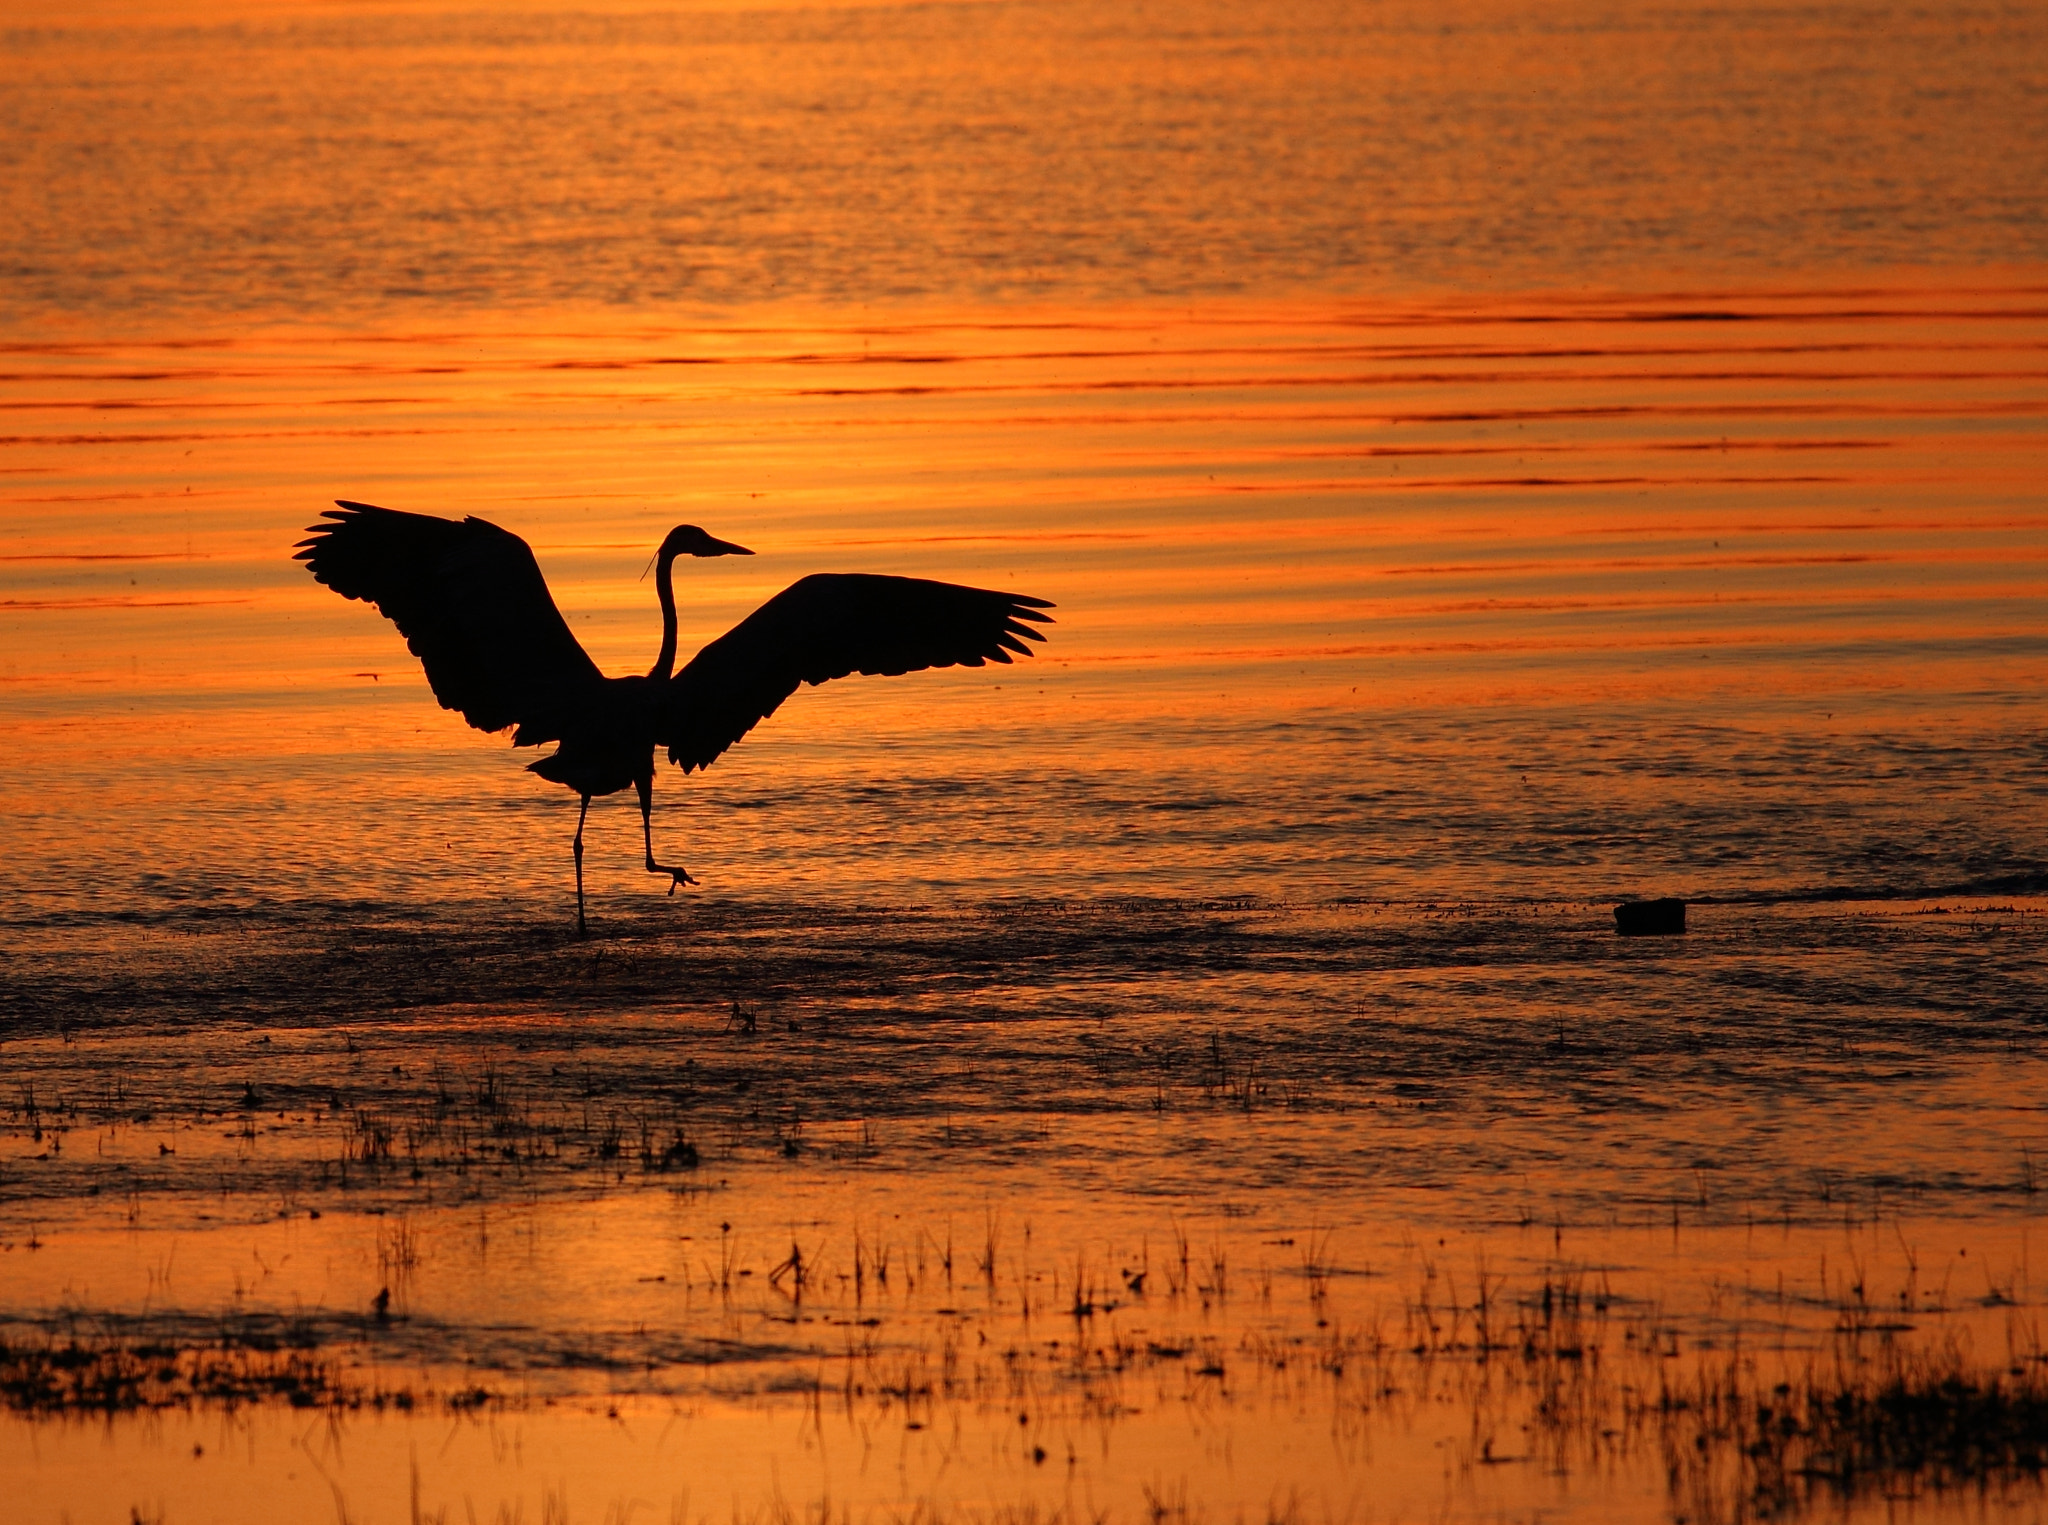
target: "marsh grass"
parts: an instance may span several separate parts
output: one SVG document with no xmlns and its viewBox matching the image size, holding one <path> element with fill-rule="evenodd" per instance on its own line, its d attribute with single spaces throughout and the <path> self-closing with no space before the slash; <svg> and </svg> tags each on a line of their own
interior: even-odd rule
<svg viewBox="0 0 2048 1525">
<path fill-rule="evenodd" d="M 2048 1467 L 2048 1384 L 2037 1361 L 2001 1370 L 1972 1369 L 1957 1351 L 1888 1347 L 1873 1358 L 1844 1357 L 1792 1379 L 1766 1383 L 1739 1359 L 1658 1393 L 1656 1411 L 1677 1520 L 1709 1524 L 1771 1520 L 1875 1497 L 1893 1501 L 1948 1495 L 2038 1494 Z"/>
<path fill-rule="evenodd" d="M 1147 1299 L 1128 1268 L 1111 1274 L 1082 1251 L 1041 1274 L 1025 1252 L 997 1260 L 988 1315 L 967 1323 L 923 1303 L 945 1284 L 930 1274 L 940 1237 L 923 1233 L 912 1250 L 863 1223 L 835 1247 L 789 1235 L 787 1252 L 755 1287 L 779 1297 L 793 1328 L 810 1316 L 837 1331 L 802 1393 L 837 1410 L 855 1431 L 960 1434 L 985 1424 L 1033 1472 L 1054 1456 L 1047 1439 L 1164 1404 L 1202 1413 L 1324 1414 L 1333 1430 L 1374 1446 L 1451 1415 L 1450 1474 L 1465 1477 L 1521 1466 L 1533 1477 L 1603 1476 L 1634 1467 L 1663 1475 L 1671 1518 L 1683 1525 L 1747 1525 L 1877 1500 L 1990 1496 L 2039 1502 L 2048 1473 L 2048 1361 L 2014 1321 L 2002 1359 L 1979 1363 L 1937 1317 L 1924 1336 L 1878 1316 L 1864 1275 L 1844 1272 L 1807 1345 L 1722 1346 L 1681 1335 L 1657 1309 L 1616 1299 L 1602 1274 L 1561 1262 L 1528 1281 L 1420 1257 L 1404 1286 L 1348 1300 L 1330 1284 L 1345 1269 L 1328 1228 L 1302 1234 L 1299 1298 L 1276 1313 L 1230 1321 L 1213 1304 L 1228 1276 L 1222 1239 L 1199 1257 L 1176 1222 L 1170 1275 L 1186 1254 L 1181 1293 Z M 246 1339 L 223 1327 L 204 1340 L 59 1334 L 0 1342 L 0 1405 L 39 1418 L 266 1405 L 334 1411 L 432 1410 L 465 1420 L 483 1409 L 532 1407 L 466 1375 L 445 1388 L 381 1389 L 344 1350 L 310 1327 Z M 733 1306 L 746 1274 L 740 1237 L 724 1224 L 704 1282 Z M 418 1229 L 402 1220 L 381 1225 L 375 1241 L 382 1270 L 425 1259 Z M 1174 1520 L 1236 1518 L 1169 1488 L 1158 1495 Z M 625 1349 L 602 1359 L 609 1383 L 634 1359 Z M 1033 1326 L 1033 1307 L 1066 1317 Z M 1033 1244 L 1028 1220 L 1014 1237 Z"/>
<path fill-rule="evenodd" d="M 1424 1003 L 1435 962 L 1470 952 L 1437 918 L 1367 911 L 1305 922 L 1268 907 L 1130 908 L 1105 918 L 911 917 L 879 944 L 871 920 L 812 929 L 803 961 L 768 962 L 714 937 L 622 936 L 596 967 L 588 949 L 499 927 L 436 927 L 403 936 L 346 928 L 315 950 L 288 929 L 188 958 L 162 948 L 142 972 L 46 960 L 0 995 L 15 1076 L 0 1104 L 0 1136 L 24 1147 L 0 1165 L 0 1206 L 112 1194 L 140 1221 L 155 1198 L 225 1185 L 238 1198 L 265 1191 L 282 1207 L 430 1203 L 544 1192 L 572 1195 L 725 1163 L 826 1161 L 894 1171 L 1066 1156 L 1107 1137 L 1120 1147 L 1141 1116 L 1241 1171 L 1246 1193 L 1282 1189 L 1305 1163 L 1330 1172 L 1345 1158 L 1376 1158 L 1391 1184 L 1432 1179 L 1452 1157 L 1499 1156 L 1464 1178 L 1490 1216 L 1534 1222 L 1525 1157 L 1472 1131 L 1554 1112 L 1560 1096 L 1590 1086 L 1615 1122 L 1661 1126 L 1659 1097 L 1690 1087 L 1738 1109 L 1812 1104 L 1830 1081 L 1897 1064 L 1886 1083 L 1911 1088 L 1948 1063 L 2036 1064 L 2024 1001 L 1954 1020 L 1940 1003 L 1886 1039 L 1858 1011 L 1814 1008 L 1811 991 L 1769 1023 L 1702 1043 L 1699 1022 L 1607 1003 L 1592 1038 L 1555 1053 L 1542 1000 L 1506 1022 L 1445 991 Z M 1605 1217 L 1621 1202 L 1674 1223 L 1726 1218 L 1762 1203 L 1789 1216 L 1882 1212 L 1900 1199 L 2039 1202 L 2038 1137 L 2012 1135 L 1993 1166 L 1959 1172 L 1841 1152 L 1706 1151 L 1674 1139 L 1623 1171 L 1571 1172 L 1543 1184 L 1548 1216 Z M 1344 989 L 1389 982 L 1383 959 L 1399 952 L 1402 996 L 1279 1017 L 1259 1004 L 1163 1014 L 1074 1008 L 1063 994 L 1001 984 L 1063 959 L 1015 962 L 1016 954 L 1068 944 L 1083 959 L 1147 926 L 1217 974 L 1239 971 L 1250 951 L 1314 965 Z M 248 1022 L 223 1026 L 217 999 L 226 984 L 249 991 Z M 1490 934 L 1548 949 L 1561 930 L 1531 913 L 1528 929 Z M 920 996 L 914 1004 L 875 996 L 877 963 Z M 55 1015 L 82 1008 L 96 1020 L 55 1033 Z M 1851 919 L 1828 938 L 1877 937 Z M 308 974 L 347 965 L 330 990 Z"/>
<path fill-rule="evenodd" d="M 1300 1247 L 1313 1331 L 1294 1320 L 1204 1334 L 1205 1311 L 1177 1333 L 1138 1338 L 1119 1326 L 1099 1275 L 1077 1254 L 1067 1275 L 1054 1272 L 1054 1302 L 1071 1316 L 1070 1339 L 1011 1340 L 990 1356 L 963 1349 L 957 1331 L 943 1331 L 913 1352 L 867 1328 L 846 1344 L 844 1373 L 834 1389 L 849 1418 L 864 1425 L 891 1414 L 916 1431 L 967 1411 L 1115 1415 L 1164 1398 L 1199 1406 L 1246 1405 L 1326 1412 L 1342 1431 L 1400 1434 L 1429 1412 L 1465 1412 L 1455 1464 L 1462 1473 L 1519 1464 L 1551 1476 L 1585 1475 L 1652 1465 L 1666 1477 L 1671 1517 L 1682 1525 L 1742 1525 L 1856 1503 L 1972 1493 L 2040 1500 L 2048 1455 L 2048 1358 L 2022 1349 L 1993 1365 L 1973 1365 L 1951 1334 L 1916 1339 L 1905 1325 L 1875 1317 L 1864 1280 L 1843 1275 L 1816 1348 L 1729 1349 L 1682 1336 L 1653 1309 L 1618 1302 L 1605 1274 L 1563 1264 L 1520 1286 L 1480 1261 L 1467 1277 L 1424 1259 L 1410 1288 L 1363 1322 L 1331 1317 L 1329 1277 L 1337 1268 L 1329 1230 L 1313 1230 Z M 1225 1278 L 1220 1242 L 1203 1268 L 1175 1224 L 1176 1261 L 1187 1255 L 1181 1288 L 1168 1302 L 1197 1304 Z M 1034 1278 L 1020 1257 L 1004 1283 L 1027 1330 Z M 1169 1491 L 1158 1495 L 1170 1518 L 1215 1518 L 1204 1502 Z"/>
<path fill-rule="evenodd" d="M 413 1394 L 368 1389 L 347 1379 L 338 1360 L 307 1350 L 258 1348 L 233 1344 L 203 1347 L 165 1343 L 126 1343 L 75 1338 L 21 1343 L 0 1341 L 0 1402 L 13 1411 L 38 1415 L 118 1414 L 153 1409 L 279 1403 L 295 1408 L 413 1407 Z"/>
<path fill-rule="evenodd" d="M 539 1350 L 575 1383 L 665 1400 L 704 1317 L 735 1387 L 839 1403 L 865 1436 L 879 1423 L 1009 1434 L 1020 1467 L 1060 1466 L 1056 1421 L 1111 1429 L 1166 1412 L 1318 1419 L 1368 1445 L 1456 1414 L 1453 1475 L 1581 1476 L 1626 1465 L 1668 1477 L 1671 1511 L 1695 1522 L 1762 1520 L 1842 1501 L 2039 1487 L 2042 1399 L 2032 1358 L 1975 1363 L 1940 1343 L 1947 1320 L 2037 1295 L 1977 1260 L 1913 1270 L 1895 1297 L 1841 1265 L 1791 1298 L 1696 1315 L 1697 1287 L 1674 1287 L 1672 1318 L 1614 1297 L 1599 1268 L 1565 1259 L 1566 1233 L 1781 1233 L 1781 1245 L 1913 1215 L 1968 1226 L 2040 1212 L 2039 1148 L 2007 1101 L 2040 1077 L 2019 961 L 1990 1009 L 1975 984 L 1876 1025 L 1848 996 L 1757 989 L 1746 944 L 1712 997 L 1747 991 L 1722 1026 L 1631 990 L 1590 952 L 1565 1044 L 1543 988 L 1522 984 L 1504 1020 L 1465 985 L 1471 929 L 1345 912 L 1334 934 L 1251 909 L 1139 909 L 1051 924 L 926 917 L 879 935 L 866 917 L 764 962 L 723 936 L 621 938 L 598 966 L 585 949 L 473 928 L 355 941 L 369 980 L 312 981 L 287 934 L 251 939 L 230 968 L 170 955 L 132 983 L 74 962 L 0 991 L 0 1013 L 23 1016 L 0 1109 L 0 1250 L 22 1267 L 46 1242 L 107 1226 L 198 1235 L 276 1217 L 378 1220 L 359 1240 L 366 1284 L 311 1348 L 238 1354 L 202 1337 L 27 1340 L 3 1347 L 7 1405 L 38 1416 L 216 1404 L 345 1407 L 377 1401 L 336 1352 L 355 1346 L 432 1364 L 444 1335 L 407 1295 L 412 1278 L 472 1316 L 450 1211 L 536 1222 L 565 1206 L 633 1195 L 691 1205 L 693 1238 L 579 1247 L 592 1286 L 611 1256 L 626 1281 L 662 1284 L 614 1326 L 568 1306 L 492 1348 L 501 1374 Z M 1076 974 L 1123 975 L 1088 961 L 1148 925 L 1215 982 L 1214 1002 L 1116 1011 Z M 1425 1199 L 1500 1250 L 1494 1264 L 1425 1244 L 1368 1268 L 1338 1240 Z M 1850 1096 L 1968 1119 L 1982 1150 L 1830 1126 Z M 777 1194 L 818 1185 L 883 1197 L 931 1188 L 928 1226 L 828 1204 L 799 1226 Z M 1083 1183 L 1130 1232 L 1062 1231 L 1008 1190 Z M 1752 927 L 1771 947 L 1872 946 L 1891 960 L 1898 930 L 1846 922 Z M 1537 971 L 1554 968 L 1555 927 L 1485 933 Z M 1165 1519 L 1238 1517 L 1213 1500 L 1167 1490 Z M 224 983 L 268 990 L 232 1028 L 214 1014 Z M 98 1003 L 116 1015 L 55 1034 L 31 1020 Z M 173 1300 L 169 1256 L 136 1280 L 154 1309 Z M 177 1262 L 178 1297 L 202 1307 L 198 1247 Z M 1263 993 L 1245 972 L 1268 955 L 1300 974 Z M 1715 1319 L 1753 1342 L 1736 1353 L 1698 1340 Z M 774 1319 L 775 1355 L 749 1341 L 752 1318 Z M 380 1284 L 398 1299 L 385 1323 L 363 1311 Z M 469 952 L 463 982 L 438 974 L 451 950 Z M 1913 932 L 1945 960 L 1947 931 Z M 1968 1090 L 1988 1055 L 1998 1085 Z M 1810 1127 L 1763 1127 L 1794 1108 Z"/>
</svg>

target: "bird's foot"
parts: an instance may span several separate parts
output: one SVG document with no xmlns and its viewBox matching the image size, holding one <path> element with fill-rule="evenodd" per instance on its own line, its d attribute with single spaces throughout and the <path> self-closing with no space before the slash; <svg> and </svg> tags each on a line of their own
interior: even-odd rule
<svg viewBox="0 0 2048 1525">
<path fill-rule="evenodd" d="M 670 875 L 672 881 L 667 894 L 672 896 L 679 887 L 694 885 L 700 883 L 683 868 L 659 864 L 649 859 L 647 870 L 651 873 L 665 873 Z"/>
</svg>

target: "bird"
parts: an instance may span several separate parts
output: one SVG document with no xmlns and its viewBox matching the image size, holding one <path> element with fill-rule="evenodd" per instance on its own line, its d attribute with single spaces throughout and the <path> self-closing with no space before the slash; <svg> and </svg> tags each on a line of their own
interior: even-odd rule
<svg viewBox="0 0 2048 1525">
<path fill-rule="evenodd" d="M 348 599 L 370 603 L 395 625 L 422 666 L 437 702 L 485 733 L 511 732 L 515 748 L 555 742 L 556 751 L 529 764 L 529 771 L 578 792 L 581 802 L 574 842 L 578 937 L 588 937 L 583 871 L 583 831 L 592 798 L 635 788 L 642 816 L 646 871 L 670 876 L 669 892 L 699 882 L 682 867 L 657 861 L 650 828 L 655 755 L 661 747 L 686 774 L 706 768 L 798 689 L 855 674 L 898 675 L 930 668 L 1008 663 L 1046 638 L 1035 626 L 1051 622 L 1049 600 L 917 578 L 863 573 L 815 573 L 790 584 L 674 672 L 678 629 L 671 569 L 678 558 L 755 554 L 693 525 L 679 524 L 662 539 L 653 559 L 663 635 L 653 667 L 644 675 L 607 677 L 577 641 L 551 595 L 531 547 L 520 536 L 474 515 L 458 520 L 338 499 L 293 549 L 316 581 Z"/>
</svg>

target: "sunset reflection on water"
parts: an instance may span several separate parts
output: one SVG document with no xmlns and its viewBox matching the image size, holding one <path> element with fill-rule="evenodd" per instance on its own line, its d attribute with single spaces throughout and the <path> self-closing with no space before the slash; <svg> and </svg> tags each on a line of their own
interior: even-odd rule
<svg viewBox="0 0 2048 1525">
<path fill-rule="evenodd" d="M 0 773 L 0 1482 L 31 1518 L 884 1520 L 1609 1519 L 2038 1512 L 2038 1474 L 1848 1471 L 1757 1416 L 1959 1372 L 2043 1397 L 2038 1027 L 2048 982 L 2048 258 L 2040 18 L 2023 6 L 1879 17 L 1851 8 L 972 5 L 499 7 L 41 7 L 0 31 Z M 589 941 L 574 937 L 573 796 L 446 710 L 387 621 L 313 583 L 291 548 L 339 498 L 493 522 L 527 539 L 574 633 L 608 675 L 645 671 L 661 630 L 647 558 L 683 522 L 758 553 L 677 566 L 683 658 L 809 572 L 890 572 L 1039 595 L 1058 607 L 1033 660 L 806 688 L 704 774 L 657 773 L 655 845 L 702 884 L 644 874 L 630 795 L 592 807 Z M 1684 937 L 1617 938 L 1612 904 L 1662 894 L 1692 902 Z M 28 1373 L 96 1373 L 104 1399 L 57 1403 Z"/>
<path fill-rule="evenodd" d="M 1648 1506 L 1675 1432 L 1636 1399 L 1672 1340 L 1701 1382 L 1725 1341 L 1782 1346 L 1743 1381 L 1841 1355 L 1829 1256 L 1891 1253 L 1904 1221 L 2014 1278 L 1992 1315 L 1895 1267 L 1934 1339 L 2020 1339 L 2033 1120 L 2003 1089 L 2040 979 L 2043 332 L 2024 290 L 1950 288 L 1162 310 L 656 328 L 588 320 L 424 335 L 225 335 L 201 345 L 21 345 L 9 371 L 8 660 L 14 848 L 4 869 L 22 1028 L 16 1235 L 43 1244 L 12 1308 L 18 1337 L 48 1337 L 44 1300 L 90 1280 L 99 1328 L 154 1336 L 217 1316 L 260 1343 L 271 1320 L 429 1413 L 488 1394 L 424 1481 L 428 1500 L 759 1500 L 763 1469 L 843 1508 L 1177 1509 L 1294 1497 L 1400 1513 L 1553 1507 L 1587 1517 Z M 673 900 L 640 870 L 630 809 L 599 804 L 590 834 L 595 959 L 569 937 L 573 801 L 441 710 L 387 623 L 305 579 L 288 550 L 330 495 L 494 520 L 528 537 L 579 639 L 614 674 L 647 662 L 657 628 L 644 560 L 671 521 L 698 522 L 759 554 L 680 567 L 685 653 L 805 572 L 877 569 L 1029 591 L 1059 605 L 1033 661 L 807 690 L 702 777 L 660 776 L 656 836 L 705 882 Z M 842 1307 L 863 1234 L 908 1236 L 936 1278 L 937 1235 L 1000 1211 L 1027 1237 L 1010 1291 Z M 1475 1293 L 1549 1351 L 1533 1310 L 1598 1283 L 1605 1357 L 1580 1430 L 1538 1424 L 1560 1357 L 1487 1374 Z M 1079 1319 L 1066 1347 L 1033 1323 L 1187 1231 L 1239 1266 L 1240 1301 L 1185 1293 Z M 413 1421 L 364 1415 L 318 1458 L 359 1512 L 403 1495 Z M 211 1488 L 253 1510 L 305 1447 L 256 1410 Z M 434 1250 L 390 1327 L 359 1311 L 393 1272 L 349 1205 L 395 1213 Z M 1604 904 L 1638 892 L 1702 899 L 1683 951 L 1616 949 Z M 696 1259 L 647 1271 L 647 1235 L 695 1245 L 722 1223 L 749 1243 L 740 1300 Z M 99 1476 L 110 1498 L 186 1498 L 154 1440 Z M 46 1433 L 34 1499 L 81 1498 L 96 1446 Z M 809 1315 L 766 1282 L 787 1234 L 820 1278 Z M 1297 1247 L 1314 1241 L 1349 1278 L 1337 1340 Z M 1450 1321 L 1440 1378 L 1403 1365 L 1435 1298 Z M 74 1166 L 31 1138 L 34 1099 L 64 1106 Z M 509 1086 L 520 1102 L 479 1116 L 482 1158 L 446 1107 Z M 1706 1461 L 1683 1487 L 1738 1504 L 1755 1484 Z M 680 1286 L 630 1318 L 616 1298 L 659 1274 Z M 892 1482 L 870 1473 L 877 1425 L 898 1438 Z M 125 1191 L 125 1231 L 76 1207 Z M 219 1450 L 205 1411 L 167 1433 Z M 573 1265 L 579 1314 L 547 1312 Z"/>
<path fill-rule="evenodd" d="M 644 667 L 659 632 L 644 560 L 672 522 L 699 522 L 760 554 L 680 568 L 685 654 L 809 571 L 888 571 L 1033 592 L 1059 604 L 1052 643 L 1022 666 L 807 690 L 701 782 L 666 781 L 726 893 L 785 883 L 789 855 L 760 845 L 792 832 L 814 889 L 873 873 L 861 836 L 883 821 L 915 836 L 921 802 L 885 792 L 915 779 L 995 778 L 1030 847 L 961 854 L 929 842 L 889 873 L 949 892 L 1471 894 L 1468 863 L 1383 850 L 1404 822 L 1361 813 L 1251 866 L 1198 864 L 1249 824 L 1236 763 L 1278 749 L 1296 815 L 1409 787 L 1412 759 L 1459 753 L 1471 789 L 1511 774 L 1532 786 L 1507 811 L 1586 810 L 1564 782 L 1617 742 L 1665 754 L 1666 787 L 1712 789 L 1720 777 L 1825 811 L 1795 770 L 1741 767 L 1742 749 L 1809 746 L 1851 760 L 1916 735 L 2002 730 L 2041 682 L 2047 313 L 2008 288 L 1498 303 L 1022 314 L 667 330 L 592 323 L 442 335 L 217 337 L 202 346 L 22 345 L 9 373 L 8 699 L 37 745 L 14 754 L 33 834 L 82 868 L 76 824 L 91 815 L 123 845 L 94 894 L 151 870 L 234 897 L 288 897 L 310 851 L 325 895 L 420 844 L 353 813 L 425 812 L 463 852 L 408 871 L 416 893 L 461 897 L 558 885 L 564 806 L 433 703 L 421 673 L 385 622 L 311 584 L 287 551 L 333 496 L 494 520 L 529 539 L 577 636 L 611 673 Z M 1079 802 L 1073 788 L 1120 777 L 1145 798 L 1210 798 L 1217 824 L 1198 853 L 1108 853 L 1087 819 L 1128 812 L 1121 793 Z M 1693 893 L 1799 894 L 1842 881 L 1865 840 L 1810 843 L 1800 865 L 1685 867 Z M 1502 890 L 1536 899 L 1614 893 L 1615 878 L 1680 867 L 1654 843 L 1643 862 L 1582 861 L 1576 874 L 1520 863 Z M 1963 886 L 2029 849 L 1977 838 L 1936 845 L 1912 878 L 1855 885 L 1887 894 Z M 202 759 L 215 784 L 202 816 L 126 810 Z M 76 892 L 17 855 L 14 904 L 46 912 Z M 1462 852 L 1512 865 L 1522 834 L 1501 820 L 1469 822 Z M 792 777 L 884 789 L 859 809 L 813 812 Z M 614 891 L 636 884 L 613 851 L 593 864 Z M 1608 803 L 1627 814 L 1654 783 L 1632 779 Z M 1963 830 L 2012 831 L 2003 811 Z"/>
</svg>

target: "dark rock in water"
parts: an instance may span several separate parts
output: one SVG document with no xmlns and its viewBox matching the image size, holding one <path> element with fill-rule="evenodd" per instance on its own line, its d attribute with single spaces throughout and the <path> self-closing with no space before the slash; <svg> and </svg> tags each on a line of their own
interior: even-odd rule
<svg viewBox="0 0 2048 1525">
<path fill-rule="evenodd" d="M 1629 902 L 1615 905 L 1614 912 L 1618 934 L 1625 936 L 1665 935 L 1680 934 L 1686 932 L 1686 902 L 1675 898 L 1661 898 L 1653 900 Z"/>
</svg>

